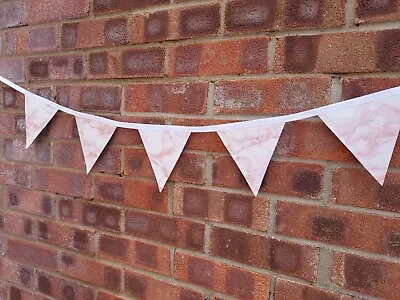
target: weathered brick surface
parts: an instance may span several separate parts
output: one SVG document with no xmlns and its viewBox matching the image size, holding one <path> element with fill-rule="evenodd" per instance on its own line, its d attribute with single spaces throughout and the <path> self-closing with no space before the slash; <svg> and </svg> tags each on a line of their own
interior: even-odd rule
<svg viewBox="0 0 400 300">
<path fill-rule="evenodd" d="M 20 26 L 27 24 L 27 8 L 26 1 L 22 0 L 16 0 L 14 1 L 10 1 L 4 2 L 0 4 L 0 28 L 6 28 Z"/>
<path fill-rule="evenodd" d="M 25 95 L 2 85 L 0 93 L 0 299 L 25 300 L 63 299 L 72 300 L 178 299 L 182 300 L 227 299 L 308 300 L 397 299 L 400 250 L 400 141 L 395 147 L 384 186 L 380 186 L 321 120 L 316 118 L 286 123 L 257 197 L 253 196 L 244 178 L 216 132 L 192 133 L 162 192 L 158 191 L 153 171 L 138 131 L 118 128 L 91 171 L 87 174 L 75 118 L 59 111 L 30 147 L 25 149 Z M 399 86 L 400 56 L 400 2 L 395 0 L 239 0 L 213 1 L 172 0 L 0 0 L 0 74 L 38 95 L 75 110 L 127 122 L 200 126 L 295 113 Z"/>
<path fill-rule="evenodd" d="M 269 38 L 257 38 L 255 39 L 246 39 L 231 41 L 212 42 L 193 44 L 171 47 L 170 64 L 170 70 L 169 75 L 173 77 L 178 76 L 211 75 L 248 73 L 266 73 L 268 64 L 267 56 Z"/>
<path fill-rule="evenodd" d="M 391 263 L 376 259 L 371 259 L 349 254 L 339 252 L 335 252 L 333 256 L 332 273 L 331 277 L 333 282 L 340 286 L 344 286 L 350 290 L 358 291 L 362 293 L 387 299 L 397 299 L 398 295 L 395 289 L 392 288 L 400 278 L 400 269 L 398 263 Z"/>
<path fill-rule="evenodd" d="M 290 36 L 279 40 L 277 46 L 276 63 L 275 72 L 304 73 L 363 73 L 385 71 L 395 71 L 400 69 L 400 63 L 398 59 L 398 54 L 400 30 L 390 30 L 356 33 L 351 32 L 347 33 L 339 33 L 322 35 L 300 36 Z"/>
</svg>

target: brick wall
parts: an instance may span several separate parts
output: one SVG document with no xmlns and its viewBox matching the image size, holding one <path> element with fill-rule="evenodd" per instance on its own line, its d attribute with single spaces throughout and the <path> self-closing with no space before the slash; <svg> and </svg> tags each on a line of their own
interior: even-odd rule
<svg viewBox="0 0 400 300">
<path fill-rule="evenodd" d="M 255 198 L 216 134 L 193 134 L 163 192 L 159 193 L 138 132 L 119 128 L 91 173 L 86 175 L 74 118 L 59 112 L 29 150 L 24 149 L 24 100 L 21 94 L 4 87 L 1 91 L 0 131 L 0 251 L 0 299 L 98 299 L 250 299 L 303 300 L 398 299 L 400 271 L 400 145 L 396 147 L 385 186 L 381 188 L 318 118 L 287 124 L 265 178 L 259 196 Z M 0 73 L 32 91 L 71 108 L 120 120 L 162 124 L 203 125 L 297 112 L 400 85 L 400 2 L 395 0 L 223 0 L 219 1 L 151 0 L 13 0 L 0 2 Z"/>
</svg>

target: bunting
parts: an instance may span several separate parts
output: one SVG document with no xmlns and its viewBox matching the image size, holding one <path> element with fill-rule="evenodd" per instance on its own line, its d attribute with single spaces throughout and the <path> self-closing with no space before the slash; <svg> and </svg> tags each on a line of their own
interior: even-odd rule
<svg viewBox="0 0 400 300">
<path fill-rule="evenodd" d="M 33 142 L 54 116 L 57 112 L 59 110 L 49 105 L 45 102 L 41 101 L 42 97 L 32 94 L 26 94 L 25 97 L 25 116 L 26 138 L 26 148 L 28 148 Z"/>
<path fill-rule="evenodd" d="M 80 139 L 84 156 L 86 168 L 88 174 L 92 168 L 112 136 L 116 128 L 117 127 L 113 126 L 92 120 L 79 117 L 76 117 L 76 121 Z"/>
<path fill-rule="evenodd" d="M 139 130 L 139 132 L 151 164 L 160 192 L 161 192 L 181 153 L 190 135 L 190 132 L 185 132 L 162 130 Z"/>
<path fill-rule="evenodd" d="M 257 196 L 260 187 L 266 171 L 282 131 L 285 124 L 283 123 L 278 123 L 276 124 L 270 124 L 261 126 L 257 126 L 240 129 L 225 131 L 218 131 L 219 136 L 240 170 L 247 182 L 254 195 Z"/>
<path fill-rule="evenodd" d="M 383 185 L 400 129 L 400 87 L 394 88 L 314 109 L 289 115 L 232 123 L 204 126 L 183 126 L 159 125 L 121 122 L 76 111 L 34 94 L 0 76 L 0 81 L 6 84 L 25 95 L 26 147 L 28 148 L 53 117 L 59 111 L 75 116 L 87 171 L 91 170 L 117 128 L 125 128 L 138 130 L 153 170 L 160 191 L 163 189 L 181 154 L 191 133 L 196 132 L 217 132 L 220 138 L 240 170 L 254 195 L 258 194 L 263 179 L 285 124 L 294 121 L 317 116 L 321 119 L 378 182 Z"/>
<path fill-rule="evenodd" d="M 390 98 L 350 107 L 325 114 L 318 115 L 329 128 L 378 182 L 383 185 L 399 132 L 400 126 L 400 99 Z"/>
</svg>

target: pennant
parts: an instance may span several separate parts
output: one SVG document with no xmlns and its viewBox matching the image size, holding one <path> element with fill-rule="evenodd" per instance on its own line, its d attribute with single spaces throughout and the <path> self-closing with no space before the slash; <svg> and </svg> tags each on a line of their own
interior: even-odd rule
<svg viewBox="0 0 400 300">
<path fill-rule="evenodd" d="M 41 100 L 41 97 L 36 95 L 27 93 L 25 96 L 25 115 L 26 137 L 26 148 L 28 148 L 33 142 L 54 116 L 58 110 L 47 104 Z"/>
<path fill-rule="evenodd" d="M 235 129 L 224 131 L 218 131 L 218 134 L 224 144 L 242 173 L 254 195 L 257 196 L 259 190 L 266 171 L 283 129 L 285 123 L 274 123 L 276 124 L 260 125 L 251 127 Z"/>
<path fill-rule="evenodd" d="M 160 192 L 161 192 L 179 157 L 190 135 L 190 132 L 185 132 L 162 130 L 141 130 L 140 128 L 139 132 L 151 164 Z"/>
<path fill-rule="evenodd" d="M 87 173 L 89 173 L 95 163 L 109 141 L 115 131 L 116 127 L 103 123 L 93 120 L 79 117 L 76 117 L 76 121 L 83 152 L 86 166 Z"/>
<path fill-rule="evenodd" d="M 339 139 L 378 182 L 383 185 L 400 128 L 400 101 L 392 97 L 379 101 L 374 101 L 319 115 L 319 116 L 328 127 Z"/>
</svg>

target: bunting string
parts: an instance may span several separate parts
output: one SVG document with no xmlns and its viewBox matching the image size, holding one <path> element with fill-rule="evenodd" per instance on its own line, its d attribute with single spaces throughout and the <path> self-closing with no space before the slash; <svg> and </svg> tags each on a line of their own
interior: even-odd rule
<svg viewBox="0 0 400 300">
<path fill-rule="evenodd" d="M 190 126 L 162 125 L 122 122 L 73 110 L 37 95 L 0 76 L 0 81 L 25 95 L 26 147 L 28 148 L 52 118 L 59 111 L 75 116 L 86 166 L 87 174 L 89 172 L 108 143 L 117 128 L 138 129 L 149 159 L 160 191 L 162 190 L 180 156 L 191 133 L 199 133 L 216 132 L 239 168 L 253 193 L 257 195 L 262 181 L 283 129 L 286 123 L 312 117 L 318 116 L 379 183 L 383 184 L 400 129 L 400 87 L 393 88 L 348 100 L 301 112 L 287 115 L 237 122 L 205 126 Z"/>
</svg>

